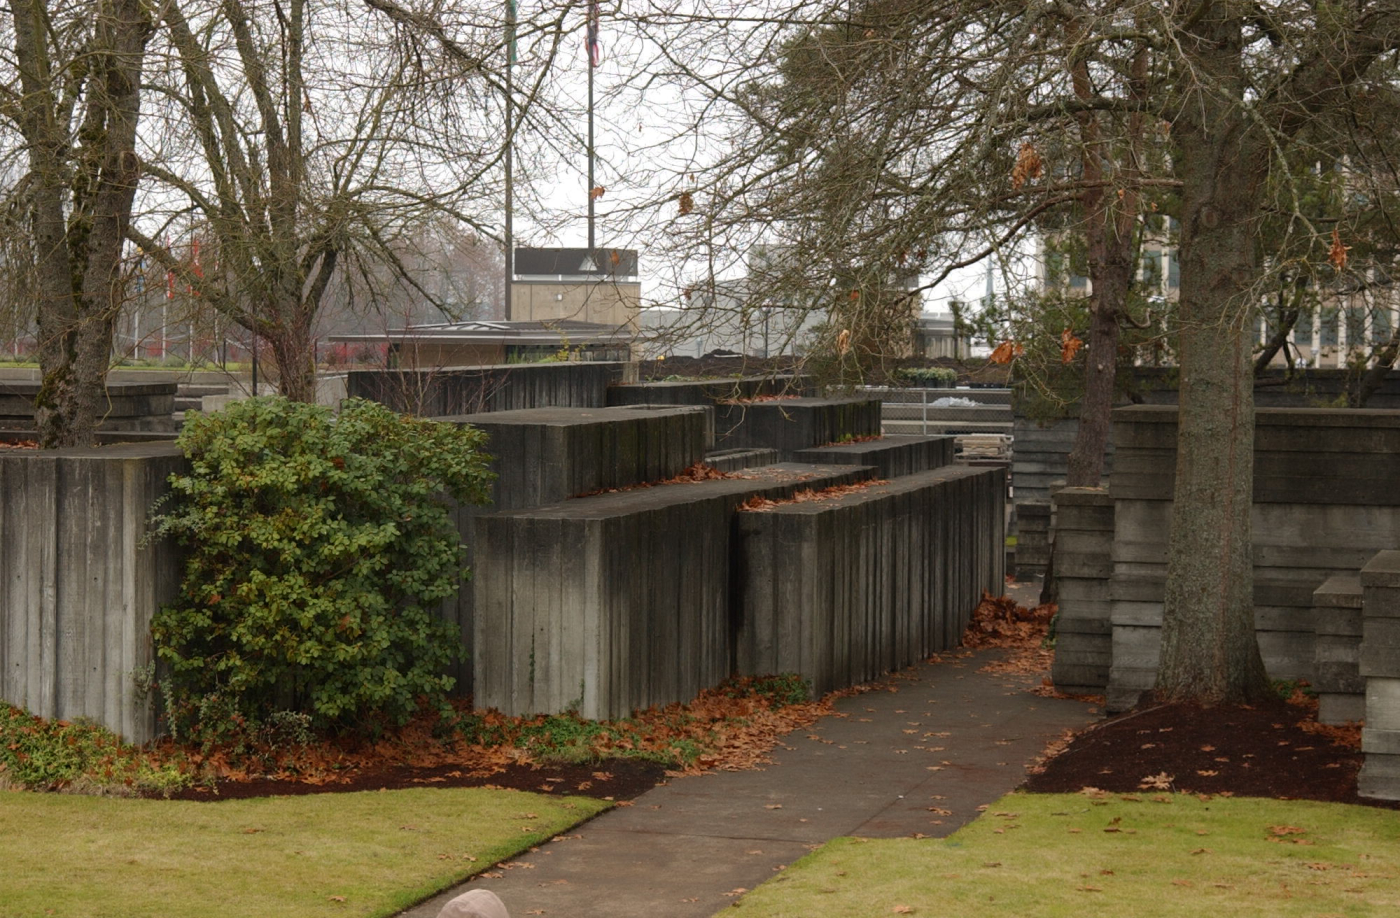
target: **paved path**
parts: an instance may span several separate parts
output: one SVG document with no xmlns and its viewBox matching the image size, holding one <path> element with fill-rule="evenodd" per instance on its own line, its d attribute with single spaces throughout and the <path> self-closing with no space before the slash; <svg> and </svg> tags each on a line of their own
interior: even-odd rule
<svg viewBox="0 0 1400 918">
<path fill-rule="evenodd" d="M 836 836 L 944 836 L 975 817 L 979 810 L 1022 782 L 1025 765 L 1065 729 L 1080 727 L 1097 717 L 1085 703 L 1041 698 L 1026 691 L 1038 678 L 978 673 L 978 668 L 1003 653 L 984 651 L 954 662 L 920 666 L 891 678 L 889 688 L 839 700 L 836 715 L 789 736 L 767 769 L 675 779 L 518 859 L 534 866 L 503 869 L 501 878 L 473 880 L 403 913 L 402 918 L 434 918 L 446 900 L 477 884 L 498 893 L 514 918 L 540 914 L 560 918 L 702 918 L 735 901 L 727 893 L 756 886 L 825 841 Z"/>
</svg>

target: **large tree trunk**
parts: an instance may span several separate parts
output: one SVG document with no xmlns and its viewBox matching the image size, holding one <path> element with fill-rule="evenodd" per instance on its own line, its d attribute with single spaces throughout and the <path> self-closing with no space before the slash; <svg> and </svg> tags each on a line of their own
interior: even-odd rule
<svg viewBox="0 0 1400 918">
<path fill-rule="evenodd" d="M 296 307 L 290 307 L 283 314 L 284 318 L 273 326 L 263 337 L 270 347 L 278 370 L 279 393 L 290 400 L 311 403 L 316 402 L 316 380 L 315 343 L 312 333 L 312 317 Z"/>
<path fill-rule="evenodd" d="M 1131 258 L 1125 251 L 1121 257 L 1104 264 L 1091 279 L 1094 286 L 1085 369 L 1085 388 L 1074 445 L 1069 455 L 1066 483 L 1068 487 L 1097 487 L 1101 483 L 1107 445 L 1109 440 L 1121 315 L 1131 282 L 1133 267 Z"/>
<path fill-rule="evenodd" d="M 1183 186 L 1180 250 L 1182 278 L 1178 353 L 1181 377 L 1177 460 L 1164 609 L 1161 660 L 1156 687 L 1159 698 L 1210 703 L 1252 701 L 1270 691 L 1255 636 L 1251 532 L 1254 414 L 1251 363 L 1251 288 L 1259 275 L 1255 222 L 1259 215 L 1268 153 L 1244 106 L 1240 23 L 1225 10 L 1210 10 L 1182 41 L 1196 89 L 1185 93 L 1173 129 L 1177 149 L 1175 160 Z"/>
<path fill-rule="evenodd" d="M 106 0 L 96 6 L 93 33 L 85 64 L 90 69 L 84 95 L 80 101 L 81 125 L 75 145 L 62 103 L 56 98 L 54 67 L 64 65 L 51 59 L 48 15 L 42 0 L 17 0 L 13 4 L 15 53 L 25 94 L 20 104 L 20 123 L 29 154 L 30 208 L 38 283 L 39 358 L 43 382 L 36 403 L 36 422 L 43 447 L 92 444 L 103 404 L 114 324 L 122 302 L 120 268 L 122 243 L 130 217 L 138 175 L 135 143 L 142 61 L 150 26 L 139 0 Z"/>
</svg>

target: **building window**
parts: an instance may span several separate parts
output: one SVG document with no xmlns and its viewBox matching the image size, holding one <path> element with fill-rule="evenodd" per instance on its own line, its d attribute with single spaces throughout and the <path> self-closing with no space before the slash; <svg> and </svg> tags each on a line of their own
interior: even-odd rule
<svg viewBox="0 0 1400 918">
<path fill-rule="evenodd" d="M 1313 343 L 1313 315 L 1308 312 L 1301 312 L 1295 324 L 1293 334 L 1293 341 L 1297 346 L 1310 348 Z"/>
<path fill-rule="evenodd" d="M 1324 347 L 1334 347 L 1338 344 L 1339 330 L 1339 311 L 1335 308 L 1326 308 L 1320 311 L 1320 324 L 1319 346 Z"/>
<path fill-rule="evenodd" d="M 1167 263 L 1167 285 L 1169 290 L 1177 290 L 1180 286 L 1180 269 L 1176 251 L 1173 250 L 1166 253 Z"/>
<path fill-rule="evenodd" d="M 1389 307 L 1380 307 L 1374 310 L 1372 321 L 1372 343 L 1379 345 L 1386 343 L 1392 337 L 1394 327 Z"/>
<path fill-rule="evenodd" d="M 1366 321 L 1366 311 L 1364 307 L 1351 306 L 1346 309 L 1347 333 L 1347 339 L 1348 347 L 1359 347 L 1364 346 L 1366 339 L 1365 327 Z"/>
</svg>

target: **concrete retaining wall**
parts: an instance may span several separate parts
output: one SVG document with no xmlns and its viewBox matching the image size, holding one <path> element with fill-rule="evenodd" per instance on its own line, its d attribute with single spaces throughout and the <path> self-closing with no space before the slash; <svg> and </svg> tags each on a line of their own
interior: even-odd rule
<svg viewBox="0 0 1400 918">
<path fill-rule="evenodd" d="M 466 551 L 465 564 L 475 571 L 476 518 L 483 515 L 557 503 L 578 495 L 673 477 L 703 457 L 711 436 L 712 408 L 695 406 L 595 408 L 590 410 L 546 408 L 450 416 L 439 420 L 476 426 L 487 434 L 486 451 L 492 456 L 491 469 L 498 475 L 492 489 L 492 503 L 486 507 L 460 506 L 452 513 Z M 469 585 L 441 605 L 440 616 L 458 630 L 465 653 L 463 659 L 450 671 L 457 681 L 455 692 L 465 696 L 473 691 L 475 640 L 474 590 Z"/>
<path fill-rule="evenodd" d="M 167 491 L 167 477 L 185 466 L 180 450 L 171 445 L 134 445 L 89 449 L 0 452 L 0 658 L 0 698 L 45 717 L 67 719 L 87 717 L 139 743 L 155 736 L 155 711 L 150 699 L 138 697 L 134 673 L 154 661 L 149 625 L 154 612 L 177 594 L 180 572 L 177 556 L 172 546 L 143 544 L 152 503 Z"/>
<path fill-rule="evenodd" d="M 1400 412 L 1323 409 L 1260 409 L 1256 416 L 1255 487 L 1253 513 L 1256 627 L 1265 664 L 1273 678 L 1312 678 L 1316 653 L 1313 592 L 1334 573 L 1358 569 L 1376 552 L 1400 543 Z M 1134 706 L 1141 692 L 1153 686 L 1160 652 L 1160 631 L 1176 448 L 1176 410 L 1172 406 L 1142 406 L 1114 411 L 1115 468 L 1110 489 L 1115 501 L 1115 530 L 1110 594 L 1113 629 L 1113 660 L 1107 704 L 1112 711 Z"/>
<path fill-rule="evenodd" d="M 173 416 L 178 385 L 174 382 L 122 382 L 109 380 L 106 385 L 106 397 L 99 407 L 99 429 L 106 431 L 145 431 L 168 432 L 178 429 Z M 4 380 L 0 382 L 0 428 L 34 430 L 35 401 L 42 384 L 36 381 Z"/>
<path fill-rule="evenodd" d="M 741 400 L 773 395 L 810 395 L 813 388 L 806 377 L 777 376 L 773 377 L 751 377 L 705 380 L 656 381 L 615 385 L 607 391 L 607 404 L 611 406 L 653 404 L 682 405 L 714 405 L 724 401 Z"/>
<path fill-rule="evenodd" d="M 635 364 L 598 362 L 521 364 L 425 370 L 397 369 L 349 371 L 346 382 L 346 396 L 375 400 L 400 412 L 429 417 L 549 407 L 601 408 L 607 404 L 607 387 L 628 381 L 635 372 Z"/>
<path fill-rule="evenodd" d="M 545 507 L 480 516 L 476 521 L 477 575 L 474 580 L 476 616 L 474 675 L 476 705 L 514 715 L 576 711 L 588 718 L 623 718 L 639 708 L 691 700 L 701 689 L 716 685 L 730 674 L 729 604 L 731 523 L 736 507 L 749 496 L 786 497 L 798 489 L 866 479 L 869 469 L 780 466 L 750 472 L 747 479 L 724 479 L 596 495 Z"/>
<path fill-rule="evenodd" d="M 899 477 L 948 466 L 954 462 L 956 437 L 948 436 L 933 437 L 915 436 L 886 436 L 876 440 L 815 447 L 811 449 L 795 451 L 792 456 L 793 461 L 817 464 L 856 465 L 874 467 L 876 477 L 885 478 Z"/>
<path fill-rule="evenodd" d="M 740 674 L 800 672 L 818 694 L 864 682 L 957 644 L 984 590 L 999 595 L 1003 582 L 1004 472 L 953 466 L 924 472 L 828 500 L 781 505 L 764 511 L 740 512 L 736 519 L 733 581 L 736 667 Z"/>
<path fill-rule="evenodd" d="M 1315 637 L 1312 686 L 1319 699 L 1318 721 L 1328 724 L 1337 724 L 1364 719 L 1365 681 L 1359 669 L 1362 634 L 1363 590 L 1359 571 L 1348 571 L 1331 575 L 1313 594 L 1313 619 Z"/>
<path fill-rule="evenodd" d="M 881 434 L 880 420 L 881 406 L 878 400 L 849 399 L 796 398 L 757 402 L 722 403 L 716 407 L 716 444 L 723 448 L 763 447 L 776 449 L 786 461 L 797 451 L 835 443 L 845 437 L 877 437 Z"/>
<path fill-rule="evenodd" d="M 1055 558 L 1059 608 L 1056 623 L 1055 657 L 1051 672 L 1054 684 L 1060 691 L 1078 694 L 1103 694 L 1107 688 L 1112 658 L 1110 583 L 1114 532 L 1114 502 L 1106 489 L 1065 488 L 1055 494 Z"/>
<path fill-rule="evenodd" d="M 1017 506 L 1028 501 L 1048 501 L 1066 477 L 1069 453 L 1072 449 L 1078 426 L 1077 417 L 1038 422 L 1018 415 L 1014 420 L 1013 437 L 1012 482 Z M 1111 442 L 1106 450 L 1104 474 L 1107 478 L 1113 467 L 1114 446 Z"/>
<path fill-rule="evenodd" d="M 1365 679 L 1365 726 L 1362 732 L 1362 745 L 1365 761 L 1358 777 L 1358 792 L 1363 796 L 1400 801 L 1400 551 L 1387 550 L 1378 553 L 1362 568 L 1360 577 L 1363 590 L 1363 642 L 1359 664 L 1360 675 Z"/>
</svg>

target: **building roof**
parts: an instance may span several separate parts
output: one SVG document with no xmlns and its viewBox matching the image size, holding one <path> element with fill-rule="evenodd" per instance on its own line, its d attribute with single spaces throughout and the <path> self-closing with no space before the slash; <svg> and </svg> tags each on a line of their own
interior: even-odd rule
<svg viewBox="0 0 1400 918">
<path fill-rule="evenodd" d="M 490 343 L 513 345 L 557 345 L 566 340 L 571 344 L 623 343 L 632 340 L 633 332 L 630 328 L 571 320 L 527 321 L 474 321 L 410 326 L 389 329 L 378 334 L 349 334 L 331 335 L 328 340 L 338 343 L 363 343 L 398 342 L 407 340 L 422 341 Z"/>
</svg>

